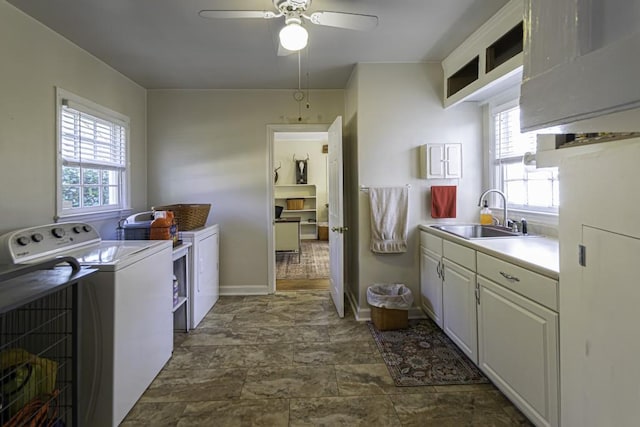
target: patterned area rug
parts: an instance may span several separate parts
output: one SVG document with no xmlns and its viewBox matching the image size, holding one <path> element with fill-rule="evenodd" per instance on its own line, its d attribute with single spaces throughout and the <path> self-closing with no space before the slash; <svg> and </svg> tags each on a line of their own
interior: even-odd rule
<svg viewBox="0 0 640 427">
<path fill-rule="evenodd" d="M 298 262 L 298 254 L 285 252 L 276 252 L 276 279 L 321 279 L 329 277 L 329 247 L 327 241 L 313 240 L 301 240 L 301 253 L 300 262 Z"/>
<path fill-rule="evenodd" d="M 410 320 L 408 329 L 389 331 L 378 331 L 372 323 L 368 321 L 368 325 L 396 386 L 420 386 L 488 383 L 489 381 L 473 363 L 455 345 L 434 322 L 429 320 Z"/>
</svg>

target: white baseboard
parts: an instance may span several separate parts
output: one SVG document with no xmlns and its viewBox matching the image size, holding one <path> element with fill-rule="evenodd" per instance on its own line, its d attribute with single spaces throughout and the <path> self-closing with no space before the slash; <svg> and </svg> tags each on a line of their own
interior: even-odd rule
<svg viewBox="0 0 640 427">
<path fill-rule="evenodd" d="M 361 308 L 357 306 L 354 296 L 350 292 L 346 292 L 347 298 L 352 311 L 354 312 L 355 318 L 358 321 L 371 321 L 371 310 L 369 307 L 365 308 Z M 409 311 L 409 319 L 423 319 L 427 318 L 427 317 L 420 307 L 412 307 Z"/>
<path fill-rule="evenodd" d="M 263 286 L 221 286 L 219 290 L 221 296 L 239 296 L 262 295 L 269 295 L 269 288 L 267 284 Z"/>
</svg>

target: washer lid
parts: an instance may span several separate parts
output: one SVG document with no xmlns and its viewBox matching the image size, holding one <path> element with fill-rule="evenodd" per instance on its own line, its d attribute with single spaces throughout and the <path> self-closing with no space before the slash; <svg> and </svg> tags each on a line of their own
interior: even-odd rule
<svg viewBox="0 0 640 427">
<path fill-rule="evenodd" d="M 145 257 L 155 252 L 168 244 L 168 241 L 128 241 L 102 241 L 97 245 L 80 249 L 76 251 L 72 251 L 68 255 L 75 257 L 83 265 L 99 266 L 116 265 L 122 266 L 140 258 Z"/>
</svg>

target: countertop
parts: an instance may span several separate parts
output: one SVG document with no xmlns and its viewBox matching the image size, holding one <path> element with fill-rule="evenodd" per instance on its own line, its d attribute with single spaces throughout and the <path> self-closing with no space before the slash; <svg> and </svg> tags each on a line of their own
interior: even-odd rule
<svg viewBox="0 0 640 427">
<path fill-rule="evenodd" d="M 559 247 L 558 240 L 542 236 L 530 236 L 480 239 L 468 240 L 446 232 L 430 227 L 431 224 L 419 225 L 419 229 L 426 232 L 501 259 L 559 281 Z"/>
</svg>

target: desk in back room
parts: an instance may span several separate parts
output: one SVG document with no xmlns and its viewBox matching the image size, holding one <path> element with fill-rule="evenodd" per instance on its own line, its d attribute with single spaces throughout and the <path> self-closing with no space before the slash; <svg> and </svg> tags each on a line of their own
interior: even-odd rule
<svg viewBox="0 0 640 427">
<path fill-rule="evenodd" d="M 301 248 L 300 239 L 300 217 L 287 217 L 285 218 L 280 218 L 275 220 L 275 246 L 276 251 L 282 251 L 297 252 L 298 256 L 298 261 L 300 261 Z"/>
</svg>

